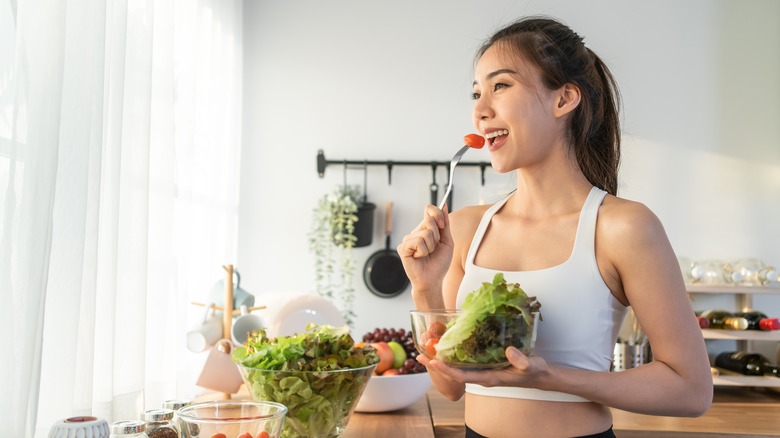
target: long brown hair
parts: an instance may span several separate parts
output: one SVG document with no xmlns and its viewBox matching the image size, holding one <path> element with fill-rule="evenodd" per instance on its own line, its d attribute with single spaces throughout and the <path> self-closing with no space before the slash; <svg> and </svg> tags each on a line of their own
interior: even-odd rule
<svg viewBox="0 0 780 438">
<path fill-rule="evenodd" d="M 508 25 L 497 32 L 481 46 L 477 54 L 477 60 L 492 46 L 499 42 L 536 67 L 541 73 L 541 78 L 545 86 L 551 90 L 559 88 L 568 83 L 576 85 L 581 91 L 581 101 L 571 117 L 568 132 L 579 167 L 590 183 L 613 195 L 617 193 L 621 138 L 619 122 L 620 94 L 615 80 L 608 68 L 596 54 L 584 45 L 582 38 L 567 26 L 551 18 L 545 17 L 527 17 Z"/>
</svg>

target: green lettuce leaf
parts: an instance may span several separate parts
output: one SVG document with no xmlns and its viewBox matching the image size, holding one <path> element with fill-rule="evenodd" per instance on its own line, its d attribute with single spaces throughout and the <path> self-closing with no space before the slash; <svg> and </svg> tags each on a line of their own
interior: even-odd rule
<svg viewBox="0 0 780 438">
<path fill-rule="evenodd" d="M 480 288 L 470 293 L 464 301 L 460 313 L 448 322 L 447 329 L 436 346 L 437 356 L 448 362 L 483 364 L 497 363 L 505 361 L 505 346 L 510 345 L 521 347 L 528 335 L 532 321 L 532 313 L 539 311 L 541 304 L 533 297 L 529 297 L 518 283 L 507 283 L 502 273 L 497 273 L 491 283 L 483 282 Z M 511 319 L 515 319 L 521 314 L 525 325 L 507 324 Z M 506 326 L 513 329 L 506 330 Z"/>
</svg>

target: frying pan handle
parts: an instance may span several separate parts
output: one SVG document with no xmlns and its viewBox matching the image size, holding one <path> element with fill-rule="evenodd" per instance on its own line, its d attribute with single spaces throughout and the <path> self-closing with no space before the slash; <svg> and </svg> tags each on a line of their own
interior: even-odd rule
<svg viewBox="0 0 780 438">
<path fill-rule="evenodd" d="M 433 205 L 438 205 L 438 185 L 436 182 L 436 177 L 437 165 L 434 163 L 432 163 L 432 182 L 429 188 L 431 199 L 430 203 Z"/>
<path fill-rule="evenodd" d="M 391 233 L 392 227 L 392 216 L 393 202 L 389 200 L 386 204 L 385 209 L 386 214 L 385 223 L 385 234 L 389 237 Z"/>
</svg>

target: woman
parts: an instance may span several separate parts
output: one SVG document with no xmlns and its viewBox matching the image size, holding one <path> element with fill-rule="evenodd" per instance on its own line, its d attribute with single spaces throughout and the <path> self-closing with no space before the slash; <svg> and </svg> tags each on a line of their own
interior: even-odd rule
<svg viewBox="0 0 780 438">
<path fill-rule="evenodd" d="M 466 436 L 613 437 L 610 407 L 647 414 L 699 417 L 711 406 L 712 385 L 706 348 L 686 295 L 677 259 L 657 217 L 645 205 L 616 197 L 620 144 L 617 86 L 607 67 L 570 28 L 550 18 L 532 17 L 515 22 L 493 35 L 478 52 L 475 72 L 473 121 L 477 131 L 485 137 L 493 168 L 500 173 L 517 170 L 517 189 L 494 205 L 466 207 L 451 214 L 428 204 L 422 221 L 397 248 L 413 287 L 413 298 L 417 309 L 457 308 L 469 293 L 501 271 L 508 282 L 518 283 L 541 303 L 543 317 L 534 354 L 526 356 L 512 346 L 505 351 L 512 367 L 495 371 L 463 371 L 419 355 L 439 391 L 454 401 L 465 395 Z M 609 373 L 615 337 L 630 304 L 652 346 L 654 362 L 619 373 Z"/>
</svg>

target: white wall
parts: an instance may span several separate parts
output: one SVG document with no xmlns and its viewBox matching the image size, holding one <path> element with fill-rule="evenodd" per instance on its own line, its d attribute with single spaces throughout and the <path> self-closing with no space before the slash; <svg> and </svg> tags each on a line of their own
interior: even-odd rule
<svg viewBox="0 0 780 438">
<path fill-rule="evenodd" d="M 737 2 L 704 0 L 622 1 L 412 1 L 376 2 L 354 1 L 247 1 L 244 8 L 245 89 L 238 269 L 242 272 L 242 285 L 264 302 L 284 294 L 313 292 L 313 260 L 306 241 L 316 201 L 343 181 L 341 166 L 329 166 L 323 179 L 316 174 L 316 150 L 323 149 L 328 159 L 375 160 L 448 160 L 461 144 L 461 136 L 471 131 L 471 70 L 474 51 L 494 29 L 520 16 L 541 13 L 560 17 L 585 38 L 587 44 L 609 64 L 621 85 L 624 101 L 624 151 L 620 195 L 648 204 L 663 221 L 677 254 L 695 258 L 731 258 L 751 255 L 780 265 L 780 56 L 780 2 L 751 0 Z M 380 205 L 393 200 L 396 214 L 393 247 L 418 221 L 428 199 L 429 167 L 394 167 L 390 186 L 385 167 L 368 167 L 368 199 Z M 377 213 L 374 245 L 356 250 L 357 336 L 378 326 L 408 327 L 409 291 L 392 299 L 375 298 L 364 285 L 360 275 L 365 260 L 383 245 L 381 207 Z M 455 208 L 505 190 L 513 181 L 488 171 L 488 187 L 481 188 L 477 168 L 458 168 L 455 177 Z M 780 315 L 780 298 L 761 303 L 767 311 Z M 469 151 L 467 161 L 490 160 L 484 151 Z M 349 183 L 362 183 L 362 170 L 349 170 Z M 444 184 L 444 169 L 439 169 L 438 183 Z"/>
</svg>

